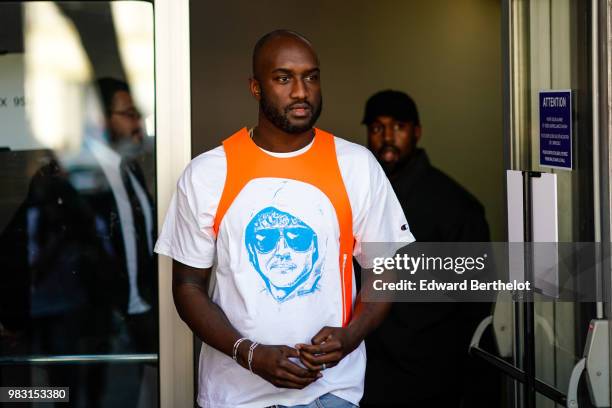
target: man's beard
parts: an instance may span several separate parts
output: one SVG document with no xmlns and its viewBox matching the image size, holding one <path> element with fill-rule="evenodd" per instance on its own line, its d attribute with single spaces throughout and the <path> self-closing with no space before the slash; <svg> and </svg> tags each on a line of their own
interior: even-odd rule
<svg viewBox="0 0 612 408">
<path fill-rule="evenodd" d="M 127 159 L 134 159 L 140 156 L 144 153 L 144 143 L 140 142 L 139 143 L 128 139 L 121 139 L 113 143 L 113 148 L 122 158 Z"/>
<path fill-rule="evenodd" d="M 395 145 L 389 144 L 384 145 L 376 152 L 375 156 L 383 169 L 387 177 L 394 177 L 399 170 L 414 157 L 417 149 L 416 146 L 416 139 L 413 138 L 411 141 L 411 146 L 410 153 L 402 157 L 400 150 Z M 398 155 L 398 159 L 394 161 L 385 161 L 382 159 L 383 153 L 388 149 L 393 150 Z"/>
<path fill-rule="evenodd" d="M 311 113 L 310 120 L 306 123 L 302 125 L 295 125 L 291 123 L 288 116 L 293 104 L 286 107 L 282 111 L 271 104 L 270 104 L 262 89 L 260 99 L 260 108 L 264 115 L 273 125 L 287 133 L 292 134 L 299 134 L 310 130 L 314 125 L 320 116 L 322 109 L 322 98 L 320 98 L 316 107 L 306 101 L 294 103 L 296 104 L 306 104 L 309 106 Z"/>
<path fill-rule="evenodd" d="M 401 159 L 393 161 L 386 161 L 382 159 L 383 155 L 386 150 L 392 150 L 399 156 L 400 153 L 398 148 L 394 145 L 390 145 L 384 144 L 376 153 L 376 157 L 379 163 L 387 176 L 391 175 L 397 167 Z"/>
</svg>

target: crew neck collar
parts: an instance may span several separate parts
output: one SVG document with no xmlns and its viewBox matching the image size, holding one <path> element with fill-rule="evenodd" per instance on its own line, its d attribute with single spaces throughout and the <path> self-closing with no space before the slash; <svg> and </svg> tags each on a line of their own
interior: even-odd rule
<svg viewBox="0 0 612 408">
<path fill-rule="evenodd" d="M 272 152 L 262 148 L 256 144 L 253 140 L 253 128 L 249 128 L 247 131 L 251 140 L 255 146 L 263 152 L 271 156 L 279 158 L 288 158 L 298 156 L 307 152 L 313 145 L 316 138 L 316 128 L 315 131 L 315 135 L 312 139 L 309 144 L 297 150 L 290 152 Z"/>
</svg>

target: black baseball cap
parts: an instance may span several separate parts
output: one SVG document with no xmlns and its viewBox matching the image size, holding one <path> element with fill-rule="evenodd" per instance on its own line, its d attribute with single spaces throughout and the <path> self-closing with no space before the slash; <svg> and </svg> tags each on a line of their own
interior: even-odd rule
<svg viewBox="0 0 612 408">
<path fill-rule="evenodd" d="M 411 122 L 416 126 L 420 126 L 419 114 L 414 100 L 407 94 L 401 91 L 389 90 L 383 90 L 371 96 L 366 103 L 362 124 L 369 125 L 379 116 L 390 116 L 399 121 Z"/>
</svg>

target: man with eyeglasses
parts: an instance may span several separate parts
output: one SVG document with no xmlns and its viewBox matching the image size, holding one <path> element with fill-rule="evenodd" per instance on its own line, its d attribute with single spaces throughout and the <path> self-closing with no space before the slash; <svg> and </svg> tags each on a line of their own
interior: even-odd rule
<svg viewBox="0 0 612 408">
<path fill-rule="evenodd" d="M 498 376 L 485 366 L 469 360 L 468 349 L 470 338 L 481 319 L 489 313 L 490 305 L 484 304 L 449 303 L 394 303 L 388 318 L 366 338 L 368 356 L 363 407 L 400 406 L 437 407 L 487 407 L 498 406 L 500 402 Z M 483 207 L 478 200 L 448 176 L 432 166 L 424 149 L 417 147 L 423 131 L 415 101 L 405 93 L 393 90 L 384 90 L 368 98 L 362 123 L 367 126 L 368 146 L 385 171 L 401 204 L 415 238 L 420 242 L 489 242 L 489 231 Z M 474 393 L 475 388 L 470 382 L 478 383 L 478 391 Z"/>
<path fill-rule="evenodd" d="M 129 86 L 126 82 L 113 78 L 106 78 L 98 79 L 97 85 L 103 105 L 107 132 L 106 135 L 110 147 L 122 157 L 134 157 L 142 151 L 144 135 L 142 116 L 135 104 L 132 97 Z"/>
<path fill-rule="evenodd" d="M 77 158 L 68 161 L 69 180 L 89 205 L 96 218 L 96 233 L 106 249 L 109 262 L 106 274 L 96 278 L 97 292 L 102 293 L 100 302 L 107 304 L 110 309 L 106 342 L 101 348 L 116 353 L 151 353 L 157 351 L 156 315 L 157 283 L 153 250 L 153 234 L 155 222 L 153 201 L 147 189 L 147 184 L 139 162 L 142 157 L 145 134 L 141 115 L 135 104 L 128 84 L 123 80 L 108 77 L 97 79 L 94 86 L 104 118 L 103 126 L 99 128 L 90 128 L 81 151 Z"/>
<path fill-rule="evenodd" d="M 259 105 L 258 124 L 252 129 L 243 128 L 225 140 L 222 145 L 197 157 L 188 165 L 179 181 L 155 250 L 173 259 L 173 294 L 178 313 L 203 343 L 200 359 L 198 405 L 207 408 L 303 407 L 346 408 L 358 406 L 362 394 L 366 358 L 363 338 L 384 318 L 390 303 L 366 303 L 355 289 L 353 254 L 365 268 L 373 264 L 363 247 L 366 242 L 389 242 L 401 247 L 413 240 L 400 206 L 382 169 L 368 150 L 314 127 L 322 108 L 319 60 L 310 42 L 299 33 L 279 29 L 263 36 L 254 47 L 250 93 Z M 213 276 L 211 288 L 206 283 Z"/>
</svg>

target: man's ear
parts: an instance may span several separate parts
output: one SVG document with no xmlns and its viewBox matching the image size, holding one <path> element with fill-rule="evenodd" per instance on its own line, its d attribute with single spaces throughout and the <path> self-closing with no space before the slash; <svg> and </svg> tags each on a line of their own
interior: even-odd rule
<svg viewBox="0 0 612 408">
<path fill-rule="evenodd" d="M 261 89 L 259 81 L 253 77 L 249 77 L 249 86 L 250 92 L 254 98 L 258 101 L 260 100 L 261 96 Z"/>
<path fill-rule="evenodd" d="M 415 124 L 414 129 L 414 134 L 415 142 L 418 142 L 421 138 L 422 133 L 422 129 L 421 126 L 416 126 Z"/>
</svg>

